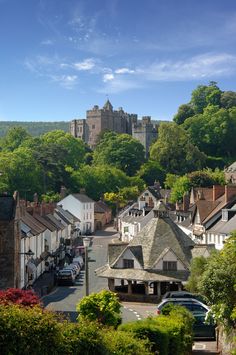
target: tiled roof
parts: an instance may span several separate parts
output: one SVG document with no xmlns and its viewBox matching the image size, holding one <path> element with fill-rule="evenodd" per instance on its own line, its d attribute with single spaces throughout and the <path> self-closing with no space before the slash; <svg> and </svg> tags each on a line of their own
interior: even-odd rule
<svg viewBox="0 0 236 355">
<path fill-rule="evenodd" d="M 196 203 L 197 210 L 199 213 L 201 224 L 210 214 L 220 203 L 220 200 L 214 201 L 198 200 Z"/>
<path fill-rule="evenodd" d="M 112 210 L 106 205 L 106 203 L 100 200 L 100 201 L 95 202 L 94 208 L 94 212 L 96 213 L 100 213 L 109 212 Z"/>
<path fill-rule="evenodd" d="M 77 194 L 72 194 L 72 196 L 73 196 L 78 200 L 83 203 L 87 203 L 91 202 L 91 203 L 95 201 L 93 200 L 86 195 L 84 194 L 75 193 Z"/>
<path fill-rule="evenodd" d="M 236 162 L 233 163 L 228 167 L 225 169 L 225 172 L 236 172 Z"/>
<path fill-rule="evenodd" d="M 210 232 L 216 233 L 219 234 L 225 234 L 229 235 L 232 231 L 236 230 L 236 216 L 235 214 L 232 218 L 227 221 L 222 221 L 222 219 L 216 223 L 213 227 L 208 230 Z"/>
</svg>

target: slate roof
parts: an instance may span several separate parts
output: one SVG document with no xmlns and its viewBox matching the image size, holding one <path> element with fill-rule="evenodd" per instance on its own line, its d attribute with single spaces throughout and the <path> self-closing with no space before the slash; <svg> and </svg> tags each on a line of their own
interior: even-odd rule
<svg viewBox="0 0 236 355">
<path fill-rule="evenodd" d="M 190 266 L 191 254 L 191 247 L 193 247 L 195 243 L 168 217 L 166 218 L 153 218 L 133 240 L 129 244 L 129 246 L 135 246 L 140 245 L 142 246 L 144 269 L 152 269 L 156 261 L 164 249 L 170 247 L 176 255 L 185 265 Z"/>
<path fill-rule="evenodd" d="M 205 244 L 196 244 L 192 250 L 192 256 L 195 257 L 201 257 L 199 256 L 209 257 L 210 253 L 214 250 L 215 250 L 215 245 L 213 244 L 203 245 Z"/>
<path fill-rule="evenodd" d="M 221 220 L 216 223 L 213 227 L 209 229 L 209 232 L 211 232 L 219 234 L 225 234 L 229 235 L 232 231 L 236 230 L 236 216 L 235 214 L 232 218 L 227 221 L 223 221 Z"/>
<path fill-rule="evenodd" d="M 78 200 L 83 203 L 88 203 L 92 202 L 91 203 L 95 201 L 93 200 L 86 195 L 85 194 L 75 193 L 77 194 L 72 194 L 72 196 L 76 198 Z"/>
<path fill-rule="evenodd" d="M 0 220 L 4 221 L 4 220 L 8 221 L 13 219 L 15 214 L 15 201 L 13 197 L 14 196 L 1 195 L 0 198 Z"/>
<path fill-rule="evenodd" d="M 129 244 L 109 245 L 108 250 L 108 264 L 106 266 L 96 270 L 97 275 L 103 277 L 112 277 L 120 279 L 127 279 L 153 281 L 176 281 L 187 280 L 189 273 L 190 262 L 192 258 L 192 250 L 195 244 L 168 216 L 167 212 L 163 217 L 158 216 L 151 219 L 145 227 L 132 240 Z M 181 271 L 171 271 L 155 270 L 154 267 L 157 261 L 162 255 L 164 250 L 170 250 L 174 252 L 176 256 L 184 265 L 186 269 Z M 118 261 L 122 256 L 126 250 L 130 250 L 140 264 L 143 269 L 125 269 L 116 267 Z M 163 203 L 159 203 L 160 208 L 159 212 L 164 214 Z M 154 215 L 158 215 L 158 211 L 154 211 Z"/>
<path fill-rule="evenodd" d="M 94 208 L 94 212 L 97 213 L 99 213 L 110 212 L 111 210 L 104 202 L 100 200 L 100 201 L 95 202 Z"/>
<path fill-rule="evenodd" d="M 43 216 L 41 216 L 37 214 L 35 214 L 34 217 L 36 219 L 42 224 L 49 230 L 52 232 L 57 230 L 57 229 L 53 223 L 48 219 L 47 219 Z"/>
<path fill-rule="evenodd" d="M 65 229 L 65 226 L 57 219 L 52 215 L 50 214 L 48 214 L 44 217 L 51 222 L 58 230 L 62 230 Z"/>
<path fill-rule="evenodd" d="M 44 232 L 46 229 L 46 227 L 42 224 L 35 218 L 27 212 L 25 212 L 25 213 L 22 217 L 21 215 L 21 220 L 24 224 L 30 228 L 30 232 L 34 235 L 37 235 Z"/>
<path fill-rule="evenodd" d="M 80 222 L 80 221 L 77 217 L 72 214 L 67 210 L 65 210 L 59 205 L 58 204 L 55 210 L 56 212 L 60 214 L 61 217 L 62 215 L 63 220 L 65 219 L 71 223 L 71 224 L 75 222 Z"/>
<path fill-rule="evenodd" d="M 225 172 L 236 172 L 236 162 L 233 163 L 228 167 L 225 169 Z"/>
<path fill-rule="evenodd" d="M 186 281 L 189 275 L 189 271 L 172 271 L 164 272 L 160 270 L 156 271 L 150 271 L 139 269 L 117 269 L 111 268 L 107 265 L 95 270 L 95 272 L 99 277 L 108 278 L 122 279 L 127 280 L 146 281 L 155 282 L 155 281 L 176 282 Z"/>
</svg>

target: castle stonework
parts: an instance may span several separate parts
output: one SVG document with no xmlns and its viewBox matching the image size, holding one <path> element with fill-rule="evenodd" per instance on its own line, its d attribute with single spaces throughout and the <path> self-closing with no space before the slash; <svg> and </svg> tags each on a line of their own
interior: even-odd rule
<svg viewBox="0 0 236 355">
<path fill-rule="evenodd" d="M 15 196 L 3 195 L 0 196 L 0 266 L 1 264 L 0 273 L 0 289 L 4 289 L 14 287 L 19 287 L 20 283 L 20 229 L 19 225 L 20 221 L 19 214 L 19 207 L 17 202 L 18 198 L 17 194 L 13 195 Z"/>
<path fill-rule="evenodd" d="M 151 118 L 147 116 L 142 119 L 141 124 L 138 120 L 137 114 L 131 114 L 124 112 L 122 108 L 115 110 L 108 99 L 103 108 L 99 108 L 96 104 L 92 109 L 87 111 L 86 115 L 86 119 L 75 119 L 70 122 L 70 132 L 74 137 L 82 139 L 86 143 L 93 149 L 95 148 L 100 133 L 106 131 L 106 130 L 129 134 L 140 141 L 144 146 L 147 157 L 150 145 L 157 137 L 157 129 L 151 122 Z"/>
<path fill-rule="evenodd" d="M 149 149 L 151 145 L 157 138 L 157 127 L 152 124 L 151 121 L 151 117 L 149 116 L 144 116 L 141 121 L 139 121 L 135 123 L 133 123 L 132 130 L 132 136 L 138 140 L 142 143 L 145 149 L 146 158 L 148 158 Z"/>
</svg>

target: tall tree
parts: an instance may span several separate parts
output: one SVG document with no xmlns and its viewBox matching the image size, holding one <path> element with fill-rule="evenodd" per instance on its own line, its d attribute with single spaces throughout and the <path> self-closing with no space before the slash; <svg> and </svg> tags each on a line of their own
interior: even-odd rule
<svg viewBox="0 0 236 355">
<path fill-rule="evenodd" d="M 29 133 L 23 128 L 20 126 L 16 126 L 18 127 L 13 127 L 9 129 L 6 135 L 2 140 L 2 149 L 6 151 L 13 151 L 19 147 L 25 140 L 31 137 Z"/>
<path fill-rule="evenodd" d="M 191 105 L 189 104 L 184 104 L 180 106 L 179 106 L 177 114 L 174 116 L 173 121 L 179 125 L 183 123 L 189 117 L 191 117 L 195 115 L 195 113 Z"/>
<path fill-rule="evenodd" d="M 170 173 L 177 174 L 181 175 L 187 172 L 200 169 L 205 165 L 205 155 L 199 151 L 197 147 L 192 144 L 187 134 L 183 128 L 174 123 L 162 123 L 159 128 L 159 136 L 156 142 L 151 146 L 150 156 L 152 160 L 156 160 L 164 170 Z"/>
<path fill-rule="evenodd" d="M 94 164 L 100 165 L 101 164 L 110 164 L 124 171 L 127 175 L 131 176 L 134 175 L 144 161 L 145 159 L 144 152 L 144 148 L 142 144 L 138 141 L 127 134 L 118 134 L 114 132 L 105 132 L 96 148 L 94 152 Z"/>
</svg>

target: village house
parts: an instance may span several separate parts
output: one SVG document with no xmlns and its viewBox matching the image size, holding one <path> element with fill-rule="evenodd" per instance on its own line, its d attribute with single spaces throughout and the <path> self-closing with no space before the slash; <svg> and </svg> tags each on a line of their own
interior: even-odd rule
<svg viewBox="0 0 236 355">
<path fill-rule="evenodd" d="M 94 207 L 95 228 L 95 230 L 100 230 L 102 229 L 108 224 L 112 221 L 112 212 L 111 208 L 109 208 L 105 202 L 101 200 L 97 201 L 99 202 L 95 202 Z"/>
<path fill-rule="evenodd" d="M 229 222 L 234 213 L 233 209 L 236 202 L 236 185 L 229 185 L 221 186 L 215 185 L 211 188 L 196 188 L 191 190 L 190 201 L 189 216 L 182 222 L 178 223 L 179 227 L 197 243 L 204 244 L 214 244 L 217 249 L 222 249 L 226 238 L 229 236 L 232 231 L 236 229 L 236 224 L 234 225 L 234 219 L 229 223 L 227 224 L 226 229 L 222 229 L 225 224 L 224 222 Z"/>
<path fill-rule="evenodd" d="M 155 182 L 153 186 L 148 187 L 141 193 L 136 202 L 131 205 L 127 206 L 124 210 L 119 213 L 118 218 L 118 230 L 120 235 L 120 239 L 125 242 L 128 242 L 132 240 L 153 217 L 153 208 L 160 199 L 164 200 L 167 205 L 170 193 L 170 190 L 161 189 L 159 182 Z"/>
<path fill-rule="evenodd" d="M 94 232 L 94 206 L 95 202 L 84 193 L 81 190 L 81 193 L 70 194 L 58 202 L 58 206 L 60 206 L 65 210 L 67 210 L 72 214 L 81 222 L 78 223 L 81 234 L 89 234 Z"/>
<path fill-rule="evenodd" d="M 162 201 L 158 201 L 158 207 L 153 209 L 154 216 L 138 234 L 128 243 L 123 242 L 111 243 L 108 247 L 108 263 L 95 271 L 98 277 L 107 278 L 109 289 L 118 293 L 121 299 L 128 300 L 136 300 L 157 302 L 164 293 L 168 290 L 181 290 L 188 278 L 190 271 L 190 263 L 195 251 L 195 244 L 172 220 L 169 216 L 169 212 Z M 202 248 L 198 246 L 197 254 L 206 253 L 206 246 Z"/>
<path fill-rule="evenodd" d="M 13 287 L 20 287 L 20 219 L 19 198 L 17 192 L 13 196 L 5 194 L 0 196 L 0 289 L 3 289 Z"/>
</svg>

